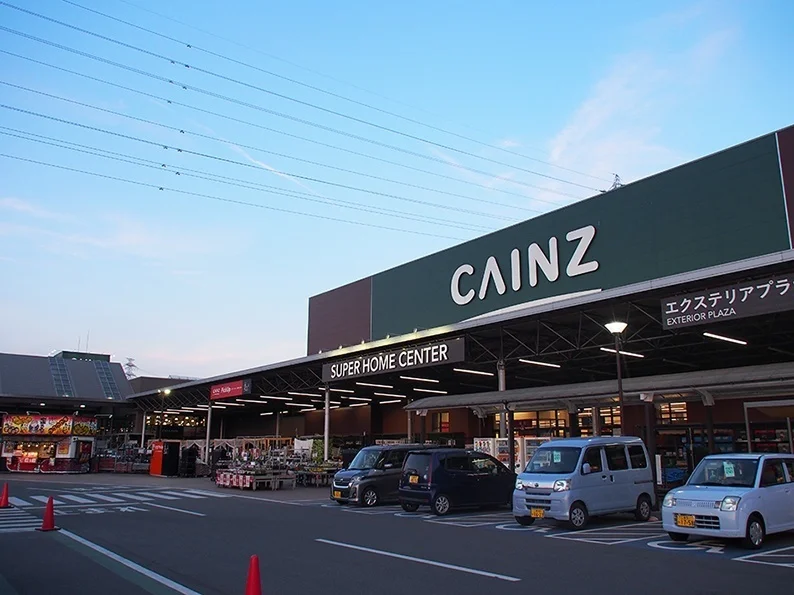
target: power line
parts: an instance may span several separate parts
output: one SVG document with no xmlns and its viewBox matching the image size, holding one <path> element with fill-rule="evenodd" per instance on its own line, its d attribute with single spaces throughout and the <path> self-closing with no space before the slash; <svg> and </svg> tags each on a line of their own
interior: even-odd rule
<svg viewBox="0 0 794 595">
<path fill-rule="evenodd" d="M 157 185 L 70 167 L 4 153 L 0 153 L 0 157 L 73 172 L 100 178 L 112 180 L 166 192 L 172 192 L 226 203 L 263 209 L 278 212 L 355 225 L 430 237 L 460 241 L 465 238 L 447 236 L 408 229 L 398 228 L 352 220 L 296 211 L 277 207 L 189 191 Z"/>
<path fill-rule="evenodd" d="M 534 198 L 523 194 L 439 173 L 353 150 L 269 127 L 260 124 L 164 97 L 149 93 L 110 81 L 15 53 L 0 49 L 1 53 L 53 69 L 134 93 L 173 105 L 182 107 L 270 132 L 368 159 L 436 177 L 453 181 L 494 192 L 550 204 L 556 206 L 561 206 L 553 201 Z M 521 209 L 532 212 L 542 212 L 538 210 L 481 199 L 476 199 L 482 202 L 512 208 Z M 551 189 L 543 189 L 548 192 L 580 200 L 578 196 L 557 190 Z M 321 164 L 325 167 L 333 168 L 333 166 Z M 407 183 L 394 181 L 401 184 L 407 185 Z M 360 175 L 372 175 L 359 172 Z M 510 183 L 519 183 L 514 181 Z"/>
<path fill-rule="evenodd" d="M 442 143 L 437 142 L 347 114 L 284 94 L 203 68 L 189 64 L 161 54 L 85 29 L 76 26 L 8 3 L 0 0 L 0 4 L 13 9 L 85 34 L 144 54 L 177 65 L 223 80 L 237 84 L 288 101 L 383 131 L 463 155 L 520 171 L 558 182 L 597 192 L 597 188 L 510 164 L 480 155 Z"/>
<path fill-rule="evenodd" d="M 552 167 L 601 181 L 609 181 L 603 178 L 526 155 L 519 152 L 495 145 L 430 124 L 360 101 L 348 97 L 254 65 L 199 46 L 191 42 L 181 40 L 95 9 L 87 7 L 71 0 L 62 0 L 67 4 L 158 37 L 184 46 L 188 49 L 195 50 L 262 73 L 330 96 L 339 99 L 415 124 L 465 140 L 482 146 L 526 159 Z"/>
<path fill-rule="evenodd" d="M 282 189 L 277 187 L 232 177 L 218 175 L 116 152 L 11 128 L 0 125 L 0 134 L 20 139 L 69 150 L 102 158 L 130 164 L 176 175 L 204 180 L 281 196 L 365 212 L 447 227 L 476 232 L 493 231 L 493 228 L 427 216 L 414 216 L 401 211 L 379 207 L 370 207 L 344 200 L 325 197 L 317 198 L 307 193 Z"/>
<path fill-rule="evenodd" d="M 264 171 L 261 166 L 187 149 L 116 132 L 45 114 L 5 104 L 0 104 L 0 108 L 18 112 L 53 121 L 145 144 L 226 163 L 257 170 Z M 455 212 L 508 221 L 513 221 L 512 218 L 425 201 L 334 182 L 317 178 L 273 170 L 273 172 L 285 176 L 379 196 L 441 209 L 450 210 Z M 77 101 L 60 98 L 70 103 L 92 107 Z M 116 112 L 102 108 L 95 108 L 99 110 L 116 114 Z M 0 81 L 0 84 L 17 87 L 4 81 Z M 139 119 L 129 115 L 133 119 Z M 49 94 L 39 92 L 44 95 Z"/>
</svg>

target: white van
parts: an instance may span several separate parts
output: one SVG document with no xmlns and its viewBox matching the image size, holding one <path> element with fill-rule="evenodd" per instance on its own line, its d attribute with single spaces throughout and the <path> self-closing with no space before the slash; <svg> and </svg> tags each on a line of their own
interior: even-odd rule
<svg viewBox="0 0 794 595">
<path fill-rule="evenodd" d="M 650 518 L 654 500 L 653 474 L 647 450 L 642 440 L 636 437 L 594 437 L 551 440 L 538 448 L 522 473 L 518 475 L 513 496 L 513 514 L 520 525 L 530 525 L 537 519 L 547 518 L 568 522 L 573 529 L 583 529 L 588 523 L 589 517 L 622 512 L 634 512 L 638 521 L 646 521 Z"/>
</svg>

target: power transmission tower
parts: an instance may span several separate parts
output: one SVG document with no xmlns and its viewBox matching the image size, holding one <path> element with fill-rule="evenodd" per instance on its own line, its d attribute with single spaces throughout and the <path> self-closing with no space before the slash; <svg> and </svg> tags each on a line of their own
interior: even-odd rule
<svg viewBox="0 0 794 595">
<path fill-rule="evenodd" d="M 135 359 L 127 357 L 126 362 L 123 367 L 124 367 L 125 373 L 128 379 L 135 378 L 137 374 L 136 370 L 139 370 L 138 366 L 135 363 Z"/>
<path fill-rule="evenodd" d="M 613 182 L 612 186 L 610 187 L 610 191 L 622 186 L 623 186 L 623 184 L 621 180 L 619 175 L 615 173 Z"/>
</svg>

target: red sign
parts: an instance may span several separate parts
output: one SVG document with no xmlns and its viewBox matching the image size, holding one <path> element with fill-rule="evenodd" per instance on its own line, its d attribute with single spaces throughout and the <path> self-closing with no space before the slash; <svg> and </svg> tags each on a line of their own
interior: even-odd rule
<svg viewBox="0 0 794 595">
<path fill-rule="evenodd" d="M 244 394 L 244 380 L 217 385 L 211 386 L 211 398 L 212 400 L 241 396 Z"/>
</svg>

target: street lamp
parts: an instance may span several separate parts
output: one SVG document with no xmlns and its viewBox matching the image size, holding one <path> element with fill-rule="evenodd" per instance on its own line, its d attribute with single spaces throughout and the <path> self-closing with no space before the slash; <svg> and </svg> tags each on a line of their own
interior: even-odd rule
<svg viewBox="0 0 794 595">
<path fill-rule="evenodd" d="M 161 395 L 161 403 L 160 422 L 158 430 L 158 439 L 162 439 L 162 430 L 164 422 L 165 412 L 165 397 L 171 394 L 171 389 L 163 389 L 165 390 L 158 389 L 158 391 Z M 145 417 L 144 422 L 145 424 Z"/>
<path fill-rule="evenodd" d="M 627 327 L 626 322 L 614 321 L 604 325 L 614 338 L 617 373 L 618 391 L 620 418 L 620 428 L 621 436 L 625 435 L 624 430 L 624 401 L 622 381 L 622 372 L 620 354 L 620 337 Z"/>
</svg>

